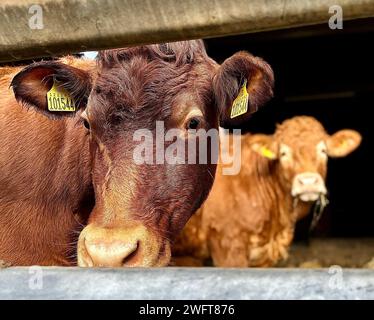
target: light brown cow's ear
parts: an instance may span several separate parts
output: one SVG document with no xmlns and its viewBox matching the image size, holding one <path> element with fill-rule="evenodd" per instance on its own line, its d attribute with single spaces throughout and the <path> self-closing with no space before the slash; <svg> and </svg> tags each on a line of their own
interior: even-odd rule
<svg viewBox="0 0 374 320">
<path fill-rule="evenodd" d="M 362 139 L 361 135 L 357 131 L 351 130 L 342 130 L 337 132 L 328 138 L 327 143 L 327 152 L 330 157 L 343 157 L 354 151 L 360 144 Z"/>
<path fill-rule="evenodd" d="M 77 110 L 85 108 L 89 94 L 91 90 L 91 78 L 88 72 L 56 61 L 41 61 L 28 66 L 21 70 L 13 79 L 11 83 L 17 101 L 26 107 L 31 107 L 40 112 L 52 118 L 59 118 L 74 115 Z M 59 96 L 65 99 L 60 99 L 65 109 L 70 111 L 55 111 L 52 109 L 63 109 L 55 103 L 53 107 L 49 107 L 47 94 L 53 86 L 64 93 Z"/>
<path fill-rule="evenodd" d="M 246 52 L 238 52 L 226 60 L 219 68 L 213 80 L 213 87 L 220 114 L 221 126 L 236 126 L 242 124 L 249 119 L 251 114 L 273 97 L 274 76 L 271 67 L 265 61 Z M 249 99 L 246 104 L 246 97 Z"/>
<path fill-rule="evenodd" d="M 270 160 L 274 160 L 278 158 L 277 151 L 276 143 L 275 143 L 272 135 L 257 134 L 253 136 L 252 136 L 250 140 L 250 145 L 251 149 L 263 157 L 264 157 Z"/>
</svg>

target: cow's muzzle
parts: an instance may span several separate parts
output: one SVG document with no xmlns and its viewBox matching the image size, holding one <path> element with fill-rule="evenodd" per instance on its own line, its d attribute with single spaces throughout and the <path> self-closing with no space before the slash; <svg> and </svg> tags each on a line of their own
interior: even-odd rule
<svg viewBox="0 0 374 320">
<path fill-rule="evenodd" d="M 304 172 L 295 176 L 293 181 L 291 193 L 293 197 L 299 198 L 301 201 L 308 202 L 313 202 L 318 200 L 321 195 L 326 195 L 327 191 L 324 180 L 319 173 L 309 172 Z"/>
<path fill-rule="evenodd" d="M 83 229 L 80 235 L 78 243 L 78 265 L 82 267 L 147 267 L 164 266 L 168 264 L 170 259 L 170 244 L 142 225 L 127 227 L 109 228 L 105 228 L 90 224 Z"/>
</svg>

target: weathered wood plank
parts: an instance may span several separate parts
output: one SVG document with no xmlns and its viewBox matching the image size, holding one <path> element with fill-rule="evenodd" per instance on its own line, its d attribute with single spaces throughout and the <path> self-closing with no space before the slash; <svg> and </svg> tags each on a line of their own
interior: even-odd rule
<svg viewBox="0 0 374 320">
<path fill-rule="evenodd" d="M 345 20 L 374 16 L 374 0 L 268 0 L 185 0 L 181 1 L 169 0 L 41 0 L 2 0 L 0 4 L 0 62 L 20 60 L 52 55 L 83 51 L 186 39 L 203 38 L 284 28 L 321 23 L 327 23 L 331 15 L 328 11 L 329 7 L 337 4 L 342 6 Z M 35 2 L 41 6 L 43 17 L 43 29 L 31 29 L 29 21 L 36 11 L 28 11 Z"/>
</svg>

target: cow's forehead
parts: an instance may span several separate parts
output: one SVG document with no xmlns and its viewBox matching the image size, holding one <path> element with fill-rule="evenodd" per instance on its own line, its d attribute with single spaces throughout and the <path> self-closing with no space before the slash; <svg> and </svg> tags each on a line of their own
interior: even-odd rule
<svg viewBox="0 0 374 320">
<path fill-rule="evenodd" d="M 105 66 L 99 71 L 90 96 L 87 111 L 93 130 L 102 131 L 106 134 L 117 124 L 126 124 L 127 128 L 139 126 L 147 129 L 156 120 L 165 120 L 178 110 L 177 106 L 185 101 L 191 102 L 205 111 L 212 100 L 212 79 L 214 71 L 209 61 L 197 58 L 191 62 L 179 64 L 174 61 L 166 61 L 157 57 L 150 59 L 142 54 L 138 54 L 115 64 L 110 67 Z M 106 127 L 105 132 L 100 128 Z"/>
<path fill-rule="evenodd" d="M 278 125 L 277 129 L 274 135 L 277 142 L 285 144 L 290 147 L 311 146 L 311 147 L 315 146 L 326 139 L 327 134 L 324 128 L 320 122 L 314 118 L 310 117 L 303 116 L 299 117 L 295 117 L 291 119 L 285 121 L 280 125 Z"/>
<path fill-rule="evenodd" d="M 292 148 L 297 148 L 302 146 L 309 147 L 307 146 L 313 147 L 326 140 L 326 134 L 322 132 L 311 132 L 305 131 L 299 134 L 295 134 L 293 133 L 289 135 L 283 134 L 278 136 L 276 140 L 279 144 L 283 144 L 288 146 Z"/>
<path fill-rule="evenodd" d="M 179 66 L 195 62 L 202 59 L 209 60 L 204 44 L 202 40 L 194 40 L 190 41 L 184 41 L 151 45 L 140 46 L 107 50 L 100 51 L 98 55 L 98 62 L 101 67 L 111 67 L 122 63 L 123 61 L 127 61 L 134 57 L 143 57 L 148 60 L 161 60 L 174 63 Z"/>
<path fill-rule="evenodd" d="M 191 99 L 203 101 L 212 94 L 212 74 L 210 69 L 200 64 L 186 67 L 163 66 L 156 68 L 152 65 L 145 63 L 142 65 L 140 61 L 139 64 L 133 64 L 127 67 L 119 67 L 101 72 L 96 79 L 93 90 L 90 97 L 90 102 L 98 101 L 100 103 L 106 105 L 111 104 L 111 107 L 119 106 L 129 109 L 141 109 L 144 107 L 152 107 L 160 109 L 164 108 L 171 107 L 177 102 Z"/>
</svg>

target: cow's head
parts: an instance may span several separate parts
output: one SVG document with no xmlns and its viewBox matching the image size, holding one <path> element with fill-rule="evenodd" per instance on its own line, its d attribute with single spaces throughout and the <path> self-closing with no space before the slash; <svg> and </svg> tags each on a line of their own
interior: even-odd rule
<svg viewBox="0 0 374 320">
<path fill-rule="evenodd" d="M 170 242 L 205 199 L 213 183 L 215 171 L 215 164 L 184 164 L 155 163 L 135 164 L 134 151 L 140 142 L 133 138 L 137 129 L 148 129 L 155 137 L 156 121 L 162 121 L 166 133 L 170 128 L 179 129 L 182 135 L 190 129 L 206 129 L 217 128 L 219 123 L 236 124 L 248 120 L 250 112 L 236 118 L 230 119 L 230 108 L 242 84 L 246 79 L 249 96 L 249 108 L 256 109 L 263 104 L 272 96 L 273 74 L 268 64 L 262 60 L 244 52 L 236 53 L 220 66 L 207 56 L 202 41 L 183 42 L 104 51 L 99 53 L 95 70 L 90 72 L 58 62 L 40 62 L 27 67 L 14 78 L 12 85 L 17 99 L 52 118 L 61 118 L 69 114 L 48 111 L 46 96 L 54 80 L 66 89 L 77 102 L 81 128 L 85 126 L 89 136 L 92 168 L 92 179 L 95 192 L 95 206 L 89 218 L 88 224 L 81 232 L 78 244 L 78 265 L 83 266 L 162 266 L 168 263 L 170 256 Z M 154 139 L 150 152 L 154 159 L 159 147 Z M 167 148 L 171 141 L 160 147 Z"/>
<path fill-rule="evenodd" d="M 344 157 L 356 149 L 360 144 L 361 140 L 361 136 L 358 132 L 351 130 L 341 130 L 330 136 L 326 132 L 321 123 L 312 117 L 300 116 L 285 121 L 280 125 L 278 125 L 274 135 L 256 135 L 252 142 L 252 149 L 262 156 L 276 163 L 278 177 L 284 189 L 294 197 L 304 202 L 311 202 L 315 201 L 322 195 L 326 195 L 327 191 L 325 183 L 328 156 L 333 157 Z"/>
</svg>

